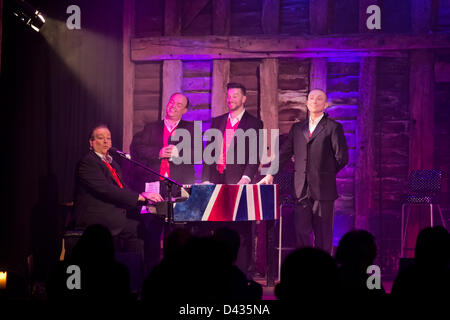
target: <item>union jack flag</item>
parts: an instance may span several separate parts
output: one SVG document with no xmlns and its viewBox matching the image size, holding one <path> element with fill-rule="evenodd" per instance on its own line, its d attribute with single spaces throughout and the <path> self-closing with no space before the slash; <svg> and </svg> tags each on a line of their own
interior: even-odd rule
<svg viewBox="0 0 450 320">
<path fill-rule="evenodd" d="M 270 220 L 275 220 L 279 219 L 278 195 L 278 185 L 258 185 L 254 184 L 244 185 L 193 185 L 191 194 L 188 200 L 174 204 L 174 221 L 247 221 Z"/>
</svg>

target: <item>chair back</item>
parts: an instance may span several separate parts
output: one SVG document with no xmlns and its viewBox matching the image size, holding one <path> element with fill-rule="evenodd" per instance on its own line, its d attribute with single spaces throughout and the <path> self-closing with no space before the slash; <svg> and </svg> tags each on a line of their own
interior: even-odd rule
<svg viewBox="0 0 450 320">
<path fill-rule="evenodd" d="M 438 169 L 428 169 L 426 170 L 415 170 L 410 173 L 408 182 L 409 188 L 409 193 L 422 194 L 432 194 L 439 193 L 441 189 L 442 179 L 442 171 Z"/>
</svg>

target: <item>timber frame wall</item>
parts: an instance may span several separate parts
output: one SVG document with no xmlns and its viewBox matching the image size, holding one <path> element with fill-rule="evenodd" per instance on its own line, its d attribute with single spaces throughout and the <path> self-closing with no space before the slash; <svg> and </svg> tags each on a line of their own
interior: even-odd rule
<svg viewBox="0 0 450 320">
<path fill-rule="evenodd" d="M 364 11 L 369 5 L 378 4 L 386 11 L 388 3 L 380 0 L 350 0 L 345 7 L 342 1 L 322 0 L 255 0 L 251 1 L 217 0 L 177 0 L 155 1 L 125 0 L 124 5 L 123 34 L 124 102 L 123 147 L 127 152 L 134 133 L 142 129 L 145 123 L 163 118 L 168 96 L 175 91 L 184 91 L 195 106 L 187 114 L 187 120 L 199 119 L 208 123 L 210 118 L 226 112 L 225 90 L 227 81 L 242 81 L 249 89 L 248 110 L 262 119 L 266 128 L 280 128 L 281 133 L 287 133 L 293 123 L 306 117 L 305 95 L 311 88 L 322 88 L 328 91 L 330 103 L 329 114 L 343 124 L 350 148 L 351 164 L 337 176 L 340 196 L 335 209 L 355 217 L 355 227 L 371 230 L 379 223 L 372 221 L 378 213 L 391 213 L 395 220 L 392 239 L 399 242 L 399 200 L 405 188 L 409 170 L 436 167 L 449 171 L 450 156 L 446 152 L 437 163 L 433 155 L 444 146 L 441 139 L 449 137 L 449 132 L 442 129 L 437 133 L 435 126 L 445 127 L 448 123 L 435 118 L 435 99 L 448 104 L 449 95 L 445 93 L 450 86 L 450 3 L 443 1 L 410 0 L 396 3 L 408 3 L 408 27 L 395 30 L 395 16 L 382 15 L 382 30 L 368 30 L 365 25 L 368 14 Z M 356 16 L 339 25 L 339 14 Z M 448 114 L 448 109 L 439 111 Z M 381 226 L 377 226 L 382 236 Z"/>
</svg>

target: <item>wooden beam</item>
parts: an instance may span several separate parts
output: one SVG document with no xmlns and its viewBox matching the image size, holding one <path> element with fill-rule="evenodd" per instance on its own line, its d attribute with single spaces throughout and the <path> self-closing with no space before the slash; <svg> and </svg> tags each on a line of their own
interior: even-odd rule
<svg viewBox="0 0 450 320">
<path fill-rule="evenodd" d="M 367 34 L 342 37 L 333 36 L 321 37 L 313 37 L 309 36 L 301 37 L 275 36 L 235 36 L 229 37 L 215 36 L 193 37 L 157 37 L 133 39 L 132 44 L 132 55 L 133 61 L 148 61 L 192 58 L 196 60 L 227 59 L 258 58 L 289 57 L 319 57 L 352 55 L 367 56 L 397 56 L 402 55 L 409 50 L 440 48 L 450 48 L 450 34 L 431 34 L 417 36 L 409 35 L 381 34 Z"/>
<path fill-rule="evenodd" d="M 263 0 L 262 9 L 262 27 L 264 34 L 279 34 L 280 14 L 280 0 Z"/>
<path fill-rule="evenodd" d="M 181 10 L 182 8 L 182 4 L 181 0 L 165 0 L 164 21 L 164 36 L 172 36 L 181 35 L 182 18 L 182 14 Z"/>
<path fill-rule="evenodd" d="M 184 18 L 183 25 L 183 29 L 187 29 L 190 25 L 200 13 L 204 8 L 211 0 L 190 0 L 188 6 L 185 6 L 186 10 L 183 14 Z"/>
<path fill-rule="evenodd" d="M 309 0 L 309 13 L 310 29 L 310 33 L 314 35 L 323 35 L 328 33 L 329 23 L 328 24 L 329 18 L 329 0 Z"/>
<path fill-rule="evenodd" d="M 134 87 L 135 73 L 134 64 L 131 59 L 131 40 L 134 36 L 135 1 L 133 0 L 123 2 L 123 76 L 123 137 L 122 148 L 125 152 L 129 152 L 129 148 L 133 137 L 133 125 L 134 103 Z"/>
<path fill-rule="evenodd" d="M 183 75 L 182 64 L 182 60 L 169 60 L 163 62 L 163 85 L 162 94 L 161 119 L 164 119 L 166 111 L 165 109 L 171 95 L 177 92 L 181 92 Z"/>
<path fill-rule="evenodd" d="M 264 129 L 279 129 L 278 120 L 278 59 L 264 59 L 261 64 L 259 69 L 260 87 L 260 115 L 264 125 Z M 272 156 L 271 136 L 268 133 L 267 138 L 267 149 L 269 151 L 263 154 L 266 155 Z M 262 163 L 268 163 L 269 159 L 262 158 Z"/>
<path fill-rule="evenodd" d="M 367 14 L 367 8 L 371 5 L 379 5 L 378 0 L 359 0 L 359 33 L 372 33 L 381 31 L 379 30 L 369 30 L 366 25 L 367 19 L 369 16 L 369 14 Z"/>
<path fill-rule="evenodd" d="M 211 101 L 211 117 L 216 117 L 225 113 L 228 112 L 227 104 L 226 106 L 227 85 L 229 81 L 230 73 L 230 60 L 213 60 L 212 84 Z"/>
<path fill-rule="evenodd" d="M 230 0 L 213 0 L 213 35 L 229 35 L 231 28 L 231 7 Z"/>
<path fill-rule="evenodd" d="M 434 56 L 432 50 L 419 50 L 411 53 L 410 60 L 410 115 L 411 125 L 409 155 L 409 170 L 422 169 L 429 169 L 433 168 L 434 143 Z"/>
<path fill-rule="evenodd" d="M 309 86 L 310 90 L 315 89 L 321 89 L 325 91 L 326 93 L 327 87 L 327 67 L 328 59 L 326 58 L 312 58 L 311 60 L 310 75 L 310 84 Z"/>
<path fill-rule="evenodd" d="M 375 162 L 374 158 L 375 150 L 375 143 L 374 138 L 376 91 L 376 58 L 371 57 L 367 58 L 362 58 L 360 66 L 359 89 L 360 104 L 358 108 L 356 134 L 356 159 L 357 157 L 355 172 L 355 228 L 369 230 L 369 219 L 374 209 L 373 204 L 374 195 L 373 184 L 373 180 L 375 176 Z"/>
</svg>

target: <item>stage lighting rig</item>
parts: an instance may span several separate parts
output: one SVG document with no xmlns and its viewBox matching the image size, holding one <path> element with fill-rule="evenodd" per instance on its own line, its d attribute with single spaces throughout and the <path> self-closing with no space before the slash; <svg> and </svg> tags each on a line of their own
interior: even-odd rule
<svg viewBox="0 0 450 320">
<path fill-rule="evenodd" d="M 23 22 L 37 32 L 38 32 L 45 23 L 45 19 L 41 12 L 23 0 L 14 0 L 12 6 L 12 10 L 13 14 L 19 18 Z"/>
</svg>

